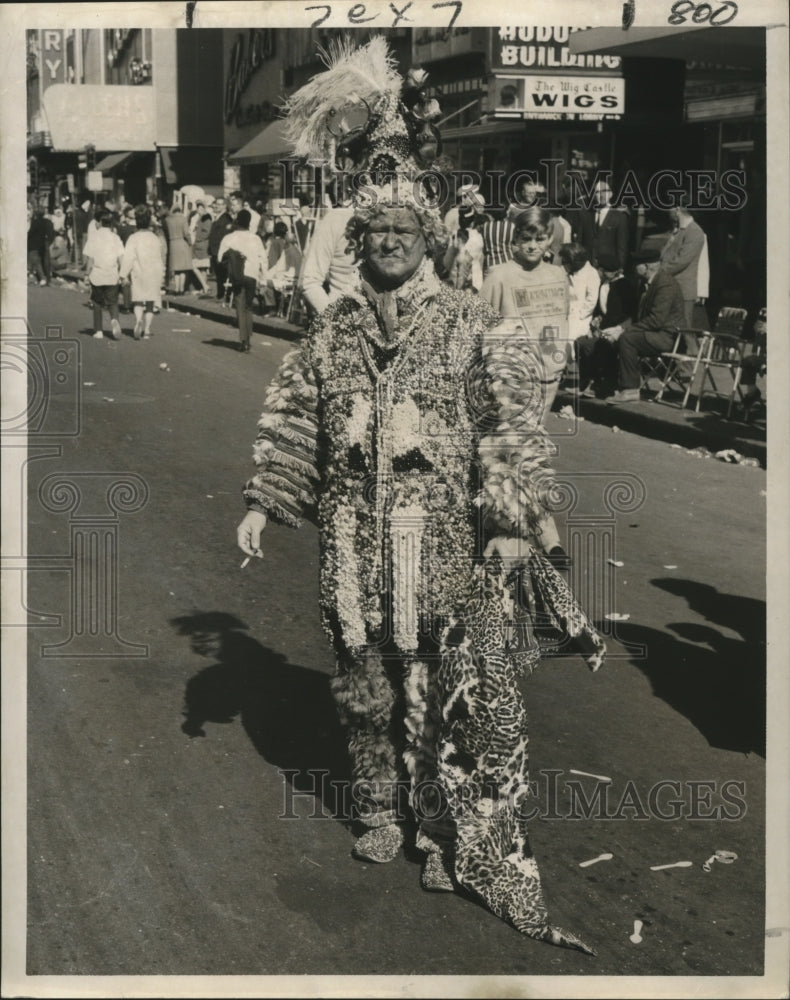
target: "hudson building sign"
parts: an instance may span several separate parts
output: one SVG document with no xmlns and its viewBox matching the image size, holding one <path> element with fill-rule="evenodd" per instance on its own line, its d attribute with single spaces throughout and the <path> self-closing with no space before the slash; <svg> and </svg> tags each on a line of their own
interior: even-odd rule
<svg viewBox="0 0 790 1000">
<path fill-rule="evenodd" d="M 497 118 L 575 120 L 619 119 L 625 111 L 625 82 L 621 75 L 621 59 L 616 56 L 593 54 L 576 55 L 570 52 L 568 43 L 573 29 L 566 26 L 501 27 L 493 42 L 492 65 L 495 75 L 492 107 Z"/>
</svg>

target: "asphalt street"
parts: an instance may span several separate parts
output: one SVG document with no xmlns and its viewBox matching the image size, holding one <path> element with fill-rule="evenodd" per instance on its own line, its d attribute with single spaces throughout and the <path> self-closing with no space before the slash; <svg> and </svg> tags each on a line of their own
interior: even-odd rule
<svg viewBox="0 0 790 1000">
<path fill-rule="evenodd" d="M 250 355 L 237 352 L 235 330 L 195 316 L 166 311 L 156 317 L 151 341 L 134 342 L 128 315 L 121 340 L 94 341 L 84 292 L 37 287 L 30 290 L 29 323 L 37 340 L 53 325 L 70 345 L 68 379 L 49 384 L 47 428 L 66 427 L 79 414 L 78 434 L 37 439 L 50 448 L 28 462 L 29 641 L 28 670 L 28 974 L 33 975 L 517 975 L 752 976 L 762 974 L 765 939 L 765 739 L 765 471 L 702 459 L 663 443 L 588 423 L 548 420 L 558 449 L 555 464 L 569 500 L 557 517 L 575 559 L 572 578 L 609 635 L 610 659 L 596 675 L 569 653 L 548 658 L 524 686 L 531 727 L 531 769 L 543 811 L 530 830 L 552 918 L 596 947 L 596 958 L 528 940 L 467 898 L 422 892 L 416 852 L 380 867 L 351 859 L 353 838 L 328 780 L 344 778 L 348 766 L 328 691 L 333 659 L 317 618 L 317 529 L 267 528 L 265 558 L 242 569 L 234 538 L 263 390 L 290 344 L 255 334 Z M 100 585 L 78 582 L 70 558 L 77 545 L 100 545 L 109 537 Z M 596 781 L 584 775 L 607 776 L 606 801 L 597 814 L 574 816 L 572 779 L 589 795 Z M 80 600 L 101 608 L 95 634 L 71 635 L 87 614 Z M 55 476 L 79 483 L 82 507 L 57 491 Z M 136 499 L 113 496 L 108 484 L 126 478 Z M 702 865 L 716 850 L 733 851 L 737 861 Z"/>
</svg>

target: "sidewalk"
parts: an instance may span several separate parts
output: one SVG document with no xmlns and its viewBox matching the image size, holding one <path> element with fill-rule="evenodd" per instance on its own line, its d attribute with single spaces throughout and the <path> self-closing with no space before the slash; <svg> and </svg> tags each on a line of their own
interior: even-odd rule
<svg viewBox="0 0 790 1000">
<path fill-rule="evenodd" d="M 709 396 L 703 399 L 700 412 L 688 407 L 683 409 L 666 393 L 662 402 L 657 402 L 648 394 L 643 394 L 642 402 L 610 405 L 602 400 L 577 397 L 567 392 L 559 391 L 552 418 L 556 420 L 556 411 L 569 405 L 579 417 L 589 421 L 692 449 L 702 447 L 714 452 L 731 448 L 745 457 L 757 459 L 765 468 L 767 455 L 765 423 L 747 424 L 737 420 L 726 420 L 721 414 L 726 411 L 726 401 Z M 658 387 L 657 380 L 650 380 L 650 387 L 655 391 Z M 696 395 L 691 395 L 689 402 L 690 407 L 696 404 Z"/>
<path fill-rule="evenodd" d="M 726 420 L 721 414 L 726 411 L 726 401 L 712 397 L 705 397 L 699 414 L 691 408 L 681 409 L 671 395 L 665 395 L 665 401 L 655 402 L 646 394 L 640 403 L 610 405 L 600 400 L 577 397 L 567 392 L 559 391 L 551 419 L 555 421 L 557 411 L 569 405 L 577 416 L 586 420 L 691 449 L 702 447 L 714 452 L 731 448 L 744 457 L 757 459 L 765 468 L 767 453 L 765 424 L 761 422 L 751 425 L 735 420 Z M 165 294 L 162 307 L 172 309 L 235 326 L 235 311 L 211 299 L 204 299 L 190 293 L 178 296 Z M 304 334 L 304 328 L 275 316 L 254 315 L 253 331 L 295 342 Z M 75 270 L 60 271 L 60 276 L 72 281 L 84 279 L 83 273 Z M 654 378 L 650 383 L 651 389 L 657 390 L 658 384 Z M 689 404 L 696 404 L 696 396 L 692 393 Z"/>
</svg>

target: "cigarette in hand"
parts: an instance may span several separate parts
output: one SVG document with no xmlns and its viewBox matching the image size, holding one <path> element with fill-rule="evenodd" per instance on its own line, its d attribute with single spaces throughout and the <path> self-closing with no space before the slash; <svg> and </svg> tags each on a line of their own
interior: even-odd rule
<svg viewBox="0 0 790 1000">
<path fill-rule="evenodd" d="M 240 566 L 240 569 L 243 570 L 250 562 L 252 557 L 248 556 L 243 560 L 243 561 Z M 256 555 L 260 552 L 256 549 L 255 551 Z"/>
</svg>

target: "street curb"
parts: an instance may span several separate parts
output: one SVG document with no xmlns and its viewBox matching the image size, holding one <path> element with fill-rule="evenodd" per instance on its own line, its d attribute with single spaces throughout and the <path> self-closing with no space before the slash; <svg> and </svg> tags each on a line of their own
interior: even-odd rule
<svg viewBox="0 0 790 1000">
<path fill-rule="evenodd" d="M 713 413 L 697 413 L 692 410 L 681 411 L 675 406 L 647 399 L 635 404 L 608 404 L 604 401 L 575 396 L 559 391 L 555 410 L 569 404 L 577 416 L 591 422 L 688 448 L 703 447 L 713 452 L 732 448 L 745 457 L 756 458 L 765 469 L 767 460 L 767 445 L 765 441 L 744 436 L 741 427 Z M 668 419 L 661 414 L 661 410 L 672 411 L 675 419 Z M 691 424 L 690 420 L 700 421 L 698 426 Z"/>
<path fill-rule="evenodd" d="M 198 316 L 236 327 L 236 315 L 234 310 L 218 306 L 213 303 L 191 297 L 181 297 L 163 296 L 163 307 Z M 295 342 L 301 339 L 306 332 L 304 328 L 288 322 L 278 317 L 261 316 L 253 314 L 253 331 Z"/>
<path fill-rule="evenodd" d="M 213 301 L 201 300 L 194 296 L 175 296 L 164 294 L 162 301 L 162 308 L 175 310 L 236 327 L 236 316 L 234 310 L 216 305 Z M 304 328 L 275 317 L 253 315 L 253 331 L 295 342 L 301 339 L 305 332 Z M 57 276 L 73 282 L 84 281 L 85 277 L 83 272 L 70 269 L 59 271 Z"/>
</svg>

